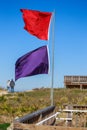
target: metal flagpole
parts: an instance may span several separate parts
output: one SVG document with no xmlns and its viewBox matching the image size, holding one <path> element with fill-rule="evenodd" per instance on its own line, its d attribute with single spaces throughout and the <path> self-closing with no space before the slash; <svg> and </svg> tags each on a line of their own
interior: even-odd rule
<svg viewBox="0 0 87 130">
<path fill-rule="evenodd" d="M 54 9 L 53 16 L 53 21 L 52 25 L 53 23 L 52 28 L 52 77 L 51 81 L 52 79 L 51 86 L 51 107 L 54 103 L 53 102 L 54 94 L 53 93 L 55 92 L 53 92 L 54 78 L 54 31 L 55 17 L 55 11 Z"/>
</svg>

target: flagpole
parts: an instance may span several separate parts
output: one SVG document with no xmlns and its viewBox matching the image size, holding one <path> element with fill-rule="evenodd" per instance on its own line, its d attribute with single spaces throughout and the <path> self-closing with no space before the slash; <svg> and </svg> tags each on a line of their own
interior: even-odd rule
<svg viewBox="0 0 87 130">
<path fill-rule="evenodd" d="M 54 91 L 53 89 L 54 81 L 54 31 L 55 17 L 55 9 L 53 13 L 53 17 L 52 30 L 52 77 L 51 82 L 52 80 L 51 85 L 51 107 L 54 103 L 53 99 L 54 97 L 54 93 L 53 95 Z"/>
</svg>

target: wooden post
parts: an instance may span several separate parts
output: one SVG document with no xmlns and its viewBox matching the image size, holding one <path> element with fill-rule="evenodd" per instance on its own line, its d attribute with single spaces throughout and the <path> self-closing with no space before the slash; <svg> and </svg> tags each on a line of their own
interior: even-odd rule
<svg viewBox="0 0 87 130">
<path fill-rule="evenodd" d="M 82 90 L 82 84 L 80 84 L 80 90 Z"/>
<path fill-rule="evenodd" d="M 72 121 L 70 120 L 66 120 L 66 124 L 67 126 L 71 126 L 72 125 Z M 72 118 L 72 112 L 68 112 L 66 116 L 66 118 Z M 72 110 L 73 108 L 73 106 L 69 105 L 67 106 L 66 107 L 67 110 Z"/>
</svg>

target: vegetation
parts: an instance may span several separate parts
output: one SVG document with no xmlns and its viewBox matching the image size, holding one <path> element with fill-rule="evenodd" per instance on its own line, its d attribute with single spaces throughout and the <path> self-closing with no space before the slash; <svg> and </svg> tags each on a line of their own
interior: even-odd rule
<svg viewBox="0 0 87 130">
<path fill-rule="evenodd" d="M 49 106 L 50 106 L 50 89 L 42 88 L 43 89 L 34 90 L 29 92 L 25 92 L 9 93 L 10 94 L 0 96 L 0 123 L 8 123 L 12 122 L 13 119 L 17 117 L 20 117 L 24 115 L 35 111 L 46 107 Z M 71 89 L 66 89 L 62 88 L 60 89 L 54 89 L 54 105 L 56 105 L 57 109 L 62 108 L 63 108 L 64 103 L 65 104 L 71 104 L 86 105 L 87 103 L 87 90 Z"/>
<path fill-rule="evenodd" d="M 8 128 L 10 124 L 8 123 L 3 123 L 5 124 L 0 124 L 0 130 L 7 130 L 7 126 Z"/>
</svg>

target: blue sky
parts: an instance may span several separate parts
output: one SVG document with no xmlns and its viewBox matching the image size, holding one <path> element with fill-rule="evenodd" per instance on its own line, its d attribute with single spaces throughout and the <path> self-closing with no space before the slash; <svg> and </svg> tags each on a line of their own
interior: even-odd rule
<svg viewBox="0 0 87 130">
<path fill-rule="evenodd" d="M 52 49 L 52 28 L 50 28 L 50 38 L 49 42 L 47 41 L 40 40 L 33 36 L 23 29 L 24 25 L 23 19 L 22 18 L 22 14 L 20 11 L 21 8 L 23 8 L 42 11 L 49 12 L 53 12 L 55 9 L 55 40 L 54 61 L 54 87 L 64 87 L 64 75 L 87 75 L 87 0 L 42 0 L 44 1 L 36 0 L 0 0 L 0 86 L 2 86 L 6 88 L 6 83 L 8 79 L 15 79 L 15 63 L 18 58 L 26 53 L 35 49 L 41 46 L 45 45 L 49 43 L 49 47 L 50 53 L 51 55 Z M 50 69 L 50 74 L 48 75 L 41 75 L 33 76 L 25 78 L 20 78 L 20 79 L 16 81 L 15 91 L 19 91 L 36 88 L 37 87 L 43 87 L 41 86 L 50 87 L 51 85 L 51 75 L 52 71 Z"/>
</svg>

